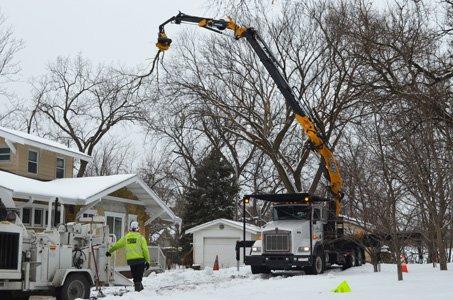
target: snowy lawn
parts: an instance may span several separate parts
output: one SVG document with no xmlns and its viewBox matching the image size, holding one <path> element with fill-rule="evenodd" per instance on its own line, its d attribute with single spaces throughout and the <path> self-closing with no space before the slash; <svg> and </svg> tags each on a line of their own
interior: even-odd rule
<svg viewBox="0 0 453 300">
<path fill-rule="evenodd" d="M 152 274 L 143 281 L 145 289 L 141 293 L 129 292 L 120 297 L 113 294 L 121 288 L 106 288 L 103 292 L 107 295 L 106 300 L 178 299 L 188 300 L 217 299 L 224 299 L 228 300 L 245 299 L 249 300 L 256 299 L 264 300 L 313 299 L 377 299 L 381 300 L 398 299 L 453 299 L 453 271 L 442 271 L 432 268 L 432 265 L 408 265 L 409 273 L 404 273 L 404 281 L 398 282 L 396 276 L 396 267 L 392 265 L 382 265 L 381 273 L 373 273 L 372 266 L 368 264 L 364 266 L 352 268 L 345 271 L 338 269 L 332 269 L 321 275 L 316 276 L 299 274 L 294 276 L 284 275 L 265 276 L 261 275 L 252 275 L 248 267 L 243 267 L 238 273 L 234 267 L 214 272 L 210 270 L 196 271 L 189 269 L 172 270 L 161 274 Z M 350 293 L 339 294 L 331 292 L 343 279 L 347 281 L 352 289 Z M 449 264 L 449 269 L 453 268 L 453 264 Z M 92 292 L 93 297 L 97 292 Z M 134 288 L 129 287 L 130 292 Z"/>
</svg>

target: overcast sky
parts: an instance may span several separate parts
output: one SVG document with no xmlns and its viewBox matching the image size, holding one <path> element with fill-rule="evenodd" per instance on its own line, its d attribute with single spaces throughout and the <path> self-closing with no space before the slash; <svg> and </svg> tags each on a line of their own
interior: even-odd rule
<svg viewBox="0 0 453 300">
<path fill-rule="evenodd" d="M 180 11 L 192 14 L 202 14 L 205 10 L 202 0 L 94 0 L 41 0 L 37 1 L 23 0 L 0 0 L 0 7 L 14 31 L 16 37 L 24 40 L 24 49 L 20 51 L 16 57 L 20 63 L 22 70 L 20 78 L 24 84 L 31 76 L 37 76 L 44 73 L 46 65 L 60 55 L 65 56 L 73 56 L 79 53 L 94 62 L 116 63 L 120 64 L 135 65 L 143 64 L 145 60 L 155 56 L 155 45 L 158 25 L 168 18 Z M 29 94 L 27 85 L 14 86 L 15 91 L 19 96 L 27 98 Z"/>
</svg>

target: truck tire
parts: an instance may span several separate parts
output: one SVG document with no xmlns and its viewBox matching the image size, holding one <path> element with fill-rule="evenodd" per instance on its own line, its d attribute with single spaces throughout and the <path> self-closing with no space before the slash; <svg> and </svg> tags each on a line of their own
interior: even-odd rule
<svg viewBox="0 0 453 300">
<path fill-rule="evenodd" d="M 90 284 L 87 278 L 83 274 L 77 273 L 72 273 L 74 274 L 69 274 L 65 280 L 64 285 L 57 289 L 57 300 L 73 300 L 78 298 L 85 299 L 90 299 Z"/>
<path fill-rule="evenodd" d="M 268 268 L 264 266 L 253 266 L 252 264 L 251 268 L 252 274 L 270 274 L 271 272 L 272 271 Z"/>
<path fill-rule="evenodd" d="M 312 265 L 308 267 L 304 268 L 305 273 L 311 275 L 316 275 L 321 274 L 324 272 L 325 268 L 325 256 L 324 252 L 322 248 L 318 248 L 315 253 Z"/>
<path fill-rule="evenodd" d="M 345 270 L 352 267 L 356 265 L 356 258 L 355 251 L 351 252 L 353 253 L 348 254 L 345 258 L 345 263 L 342 267 L 343 270 Z"/>
<path fill-rule="evenodd" d="M 355 262 L 355 266 L 361 266 L 363 263 L 363 257 L 362 252 L 360 248 L 358 248 L 355 253 L 356 257 Z"/>
</svg>

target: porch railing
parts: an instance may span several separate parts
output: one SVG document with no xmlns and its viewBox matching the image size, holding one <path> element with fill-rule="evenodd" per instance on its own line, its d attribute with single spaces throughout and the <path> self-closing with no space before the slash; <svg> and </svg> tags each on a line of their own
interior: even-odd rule
<svg viewBox="0 0 453 300">
<path fill-rule="evenodd" d="M 161 248 L 158 246 L 149 246 L 149 251 L 152 263 L 151 262 L 150 270 L 157 271 L 165 271 L 166 269 L 166 257 L 163 252 Z"/>
</svg>

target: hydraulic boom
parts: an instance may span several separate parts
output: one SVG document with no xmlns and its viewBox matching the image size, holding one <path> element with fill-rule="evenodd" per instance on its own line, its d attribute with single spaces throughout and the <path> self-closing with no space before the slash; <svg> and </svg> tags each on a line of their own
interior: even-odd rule
<svg viewBox="0 0 453 300">
<path fill-rule="evenodd" d="M 326 175 L 331 185 L 331 190 L 335 203 L 335 207 L 336 215 L 339 215 L 341 207 L 341 199 L 343 198 L 342 185 L 342 180 L 338 164 L 332 152 L 327 145 L 327 141 L 323 138 L 318 126 L 316 126 L 315 118 L 303 109 L 297 100 L 289 84 L 280 71 L 278 65 L 278 63 L 268 47 L 258 34 L 256 30 L 250 27 L 244 27 L 240 26 L 230 19 L 226 20 L 221 19 L 217 20 L 215 19 L 192 16 L 181 13 L 170 18 L 159 26 L 158 41 L 156 45 L 160 51 L 164 51 L 168 50 L 171 44 L 172 40 L 168 38 L 163 27 L 169 23 L 181 24 L 182 23 L 196 23 L 201 27 L 221 34 L 226 29 L 232 30 L 234 34 L 235 39 L 245 38 L 259 58 L 283 95 L 285 100 L 295 113 L 295 117 L 297 121 L 302 127 L 315 150 L 321 157 L 327 171 Z"/>
</svg>

